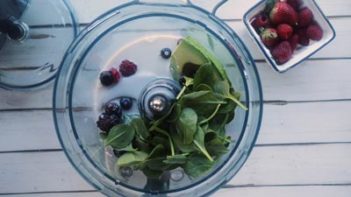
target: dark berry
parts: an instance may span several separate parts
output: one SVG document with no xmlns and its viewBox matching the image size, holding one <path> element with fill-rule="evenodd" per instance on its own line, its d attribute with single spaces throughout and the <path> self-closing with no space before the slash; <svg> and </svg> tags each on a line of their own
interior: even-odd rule
<svg viewBox="0 0 351 197">
<path fill-rule="evenodd" d="M 161 50 L 161 56 L 165 59 L 169 59 L 171 57 L 172 53 L 171 49 L 167 48 L 165 48 Z"/>
<path fill-rule="evenodd" d="M 123 60 L 119 67 L 119 70 L 122 75 L 122 76 L 127 77 L 128 77 L 136 73 L 137 69 L 137 65 L 134 63 L 128 60 L 124 60 L 124 62 Z"/>
<path fill-rule="evenodd" d="M 108 132 L 113 126 L 110 119 L 110 116 L 104 113 L 100 115 L 98 121 L 97 120 L 97 125 L 99 129 L 105 132 Z"/>
<path fill-rule="evenodd" d="M 115 102 L 111 102 L 109 103 L 105 106 L 105 110 L 106 114 L 111 115 L 115 115 L 119 117 L 123 116 L 122 115 L 122 110 L 120 106 L 116 103 Z"/>
<path fill-rule="evenodd" d="M 109 71 L 103 71 L 102 73 L 101 71 L 100 78 L 101 84 L 104 86 L 109 86 L 113 84 L 114 80 L 114 79 L 111 72 Z"/>
<path fill-rule="evenodd" d="M 109 119 L 110 119 L 110 122 L 112 126 L 115 126 L 121 123 L 121 117 L 113 114 L 114 115 L 111 115 Z"/>
<path fill-rule="evenodd" d="M 118 83 L 121 77 L 119 71 L 115 68 L 113 68 L 109 71 L 111 72 L 114 79 L 114 83 Z"/>
<path fill-rule="evenodd" d="M 127 110 L 131 109 L 132 105 L 133 107 L 133 102 L 132 98 L 124 97 L 125 98 L 121 98 L 120 101 L 120 106 L 123 108 L 121 109 Z"/>
<path fill-rule="evenodd" d="M 109 86 L 115 83 L 119 83 L 118 82 L 120 79 L 120 75 L 118 71 L 119 70 L 117 70 L 113 68 L 112 69 L 108 71 L 104 71 L 100 73 L 100 78 L 101 84 L 105 86 Z"/>
</svg>

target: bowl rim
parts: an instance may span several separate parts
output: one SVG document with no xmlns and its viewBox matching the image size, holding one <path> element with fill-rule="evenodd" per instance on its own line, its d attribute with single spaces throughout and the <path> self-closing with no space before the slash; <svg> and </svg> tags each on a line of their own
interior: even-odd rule
<svg viewBox="0 0 351 197">
<path fill-rule="evenodd" d="M 336 32 L 334 28 L 329 20 L 315 0 L 312 0 L 312 2 L 318 11 L 326 22 L 332 33 L 332 37 L 327 40 L 317 49 L 311 52 L 296 63 L 290 66 L 285 69 L 278 69 L 279 65 L 277 65 L 267 52 L 263 49 L 265 48 L 262 44 L 261 46 L 261 41 L 255 36 L 257 33 L 253 31 L 250 27 L 251 25 L 249 21 L 250 21 L 249 15 L 254 11 L 257 7 L 266 2 L 266 0 L 261 0 L 253 6 L 244 14 L 243 19 L 245 25 L 250 34 L 250 37 L 254 40 L 256 44 L 264 55 L 265 58 L 268 62 L 273 68 L 273 69 L 279 73 L 284 73 L 297 66 L 303 62 L 308 59 L 319 51 L 331 42 L 336 38 Z"/>
</svg>

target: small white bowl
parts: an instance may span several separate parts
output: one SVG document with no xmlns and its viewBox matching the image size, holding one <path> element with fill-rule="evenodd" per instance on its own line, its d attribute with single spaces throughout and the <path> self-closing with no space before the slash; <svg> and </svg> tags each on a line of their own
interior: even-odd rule
<svg viewBox="0 0 351 197">
<path fill-rule="evenodd" d="M 323 13 L 317 4 L 314 0 L 304 0 L 302 7 L 307 7 L 313 12 L 315 21 L 320 25 L 323 30 L 324 34 L 322 40 L 318 41 L 311 41 L 309 46 L 302 47 L 300 44 L 296 50 L 295 50 L 292 58 L 287 63 L 280 65 L 277 64 L 273 58 L 269 50 L 262 42 L 260 37 L 250 23 L 255 16 L 261 12 L 265 8 L 266 4 L 266 0 L 262 0 L 245 13 L 244 18 L 244 22 L 246 26 L 249 31 L 251 36 L 264 54 L 266 59 L 273 67 L 276 71 L 282 73 L 296 66 L 314 54 L 332 41 L 336 36 L 335 30 L 334 29 L 327 18 Z"/>
</svg>

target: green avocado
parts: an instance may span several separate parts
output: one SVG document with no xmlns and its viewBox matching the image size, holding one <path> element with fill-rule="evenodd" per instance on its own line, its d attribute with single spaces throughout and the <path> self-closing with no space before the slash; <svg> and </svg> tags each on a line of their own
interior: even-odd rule
<svg viewBox="0 0 351 197">
<path fill-rule="evenodd" d="M 216 69 L 220 75 L 222 79 L 228 79 L 225 71 L 223 66 L 217 58 L 211 53 L 200 43 L 196 40 L 191 37 L 187 37 L 182 39 L 172 55 L 171 60 L 171 72 L 174 79 L 179 79 L 180 74 L 185 72 L 190 69 L 190 70 L 194 70 L 194 65 L 198 65 L 198 67 L 207 64 L 212 64 Z M 190 65 L 193 67 L 185 68 Z"/>
</svg>

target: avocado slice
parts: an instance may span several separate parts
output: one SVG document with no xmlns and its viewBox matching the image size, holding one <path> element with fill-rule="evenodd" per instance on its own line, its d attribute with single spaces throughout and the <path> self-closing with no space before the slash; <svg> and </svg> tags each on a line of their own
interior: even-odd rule
<svg viewBox="0 0 351 197">
<path fill-rule="evenodd" d="M 190 67 L 197 67 L 194 65 L 198 65 L 198 67 L 205 64 L 210 62 L 210 60 L 205 56 L 195 47 L 189 42 L 188 41 L 189 36 L 186 38 L 181 40 L 179 44 L 175 50 L 174 51 L 171 57 L 171 72 L 174 79 L 178 80 L 180 75 L 183 73 L 184 68 L 186 73 L 189 69 L 191 69 L 188 65 L 193 65 Z M 184 67 L 188 67 L 190 68 L 188 69 Z"/>
<path fill-rule="evenodd" d="M 183 39 L 182 39 L 172 55 L 171 60 L 171 70 L 173 78 L 177 80 L 182 72 L 186 69 L 185 66 L 190 65 L 197 65 L 201 66 L 209 63 L 213 65 L 216 69 L 220 75 L 222 79 L 228 79 L 227 75 L 224 69 L 224 67 L 218 59 L 211 53 L 199 42 L 191 37 L 189 36 Z"/>
</svg>

